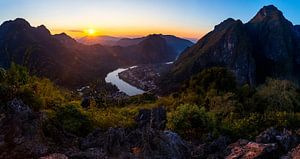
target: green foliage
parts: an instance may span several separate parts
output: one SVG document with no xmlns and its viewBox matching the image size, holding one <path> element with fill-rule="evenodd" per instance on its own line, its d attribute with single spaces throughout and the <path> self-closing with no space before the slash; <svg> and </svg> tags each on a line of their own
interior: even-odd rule
<svg viewBox="0 0 300 159">
<path fill-rule="evenodd" d="M 17 97 L 21 99 L 22 99 L 23 102 L 31 107 L 33 110 L 38 111 L 45 105 L 44 101 L 39 96 L 35 95 L 35 92 L 31 89 L 26 87 L 21 89 L 20 89 L 17 94 Z"/>
<path fill-rule="evenodd" d="M 231 113 L 237 111 L 238 107 L 242 106 L 241 105 L 236 99 L 236 97 L 234 93 L 229 92 L 222 95 L 217 96 L 215 95 L 208 95 L 206 98 L 206 106 L 208 110 L 215 113 L 219 115 L 226 116 Z"/>
<path fill-rule="evenodd" d="M 204 70 L 200 73 L 195 76 L 192 77 L 188 85 L 188 89 L 193 92 L 195 92 L 198 94 L 203 94 L 212 89 L 216 89 L 218 93 L 223 92 L 227 92 L 231 91 L 232 92 L 236 90 L 236 84 L 234 75 L 229 71 L 225 68 L 219 67 L 214 67 L 212 68 L 206 69 Z"/>
<path fill-rule="evenodd" d="M 197 105 L 193 105 L 185 104 L 186 105 L 181 105 L 177 107 L 175 111 L 170 113 L 168 119 L 169 123 L 168 127 L 173 130 L 186 137 L 198 137 L 202 135 L 208 131 L 210 125 L 208 116 L 203 107 L 198 107 Z"/>
<path fill-rule="evenodd" d="M 300 125 L 300 113 L 277 112 L 269 112 L 264 114 L 256 113 L 251 113 L 245 117 L 239 118 L 233 115 L 233 116 L 222 119 L 219 126 L 220 126 L 219 130 L 224 133 L 229 135 L 235 138 L 245 138 L 252 139 L 267 128 L 269 127 L 282 128 L 291 128 L 289 129 L 298 128 Z"/>
<path fill-rule="evenodd" d="M 96 108 L 92 108 L 88 110 L 88 114 L 90 118 L 93 122 L 94 126 L 99 127 L 104 129 L 108 129 L 110 127 L 123 127 L 127 128 L 134 127 L 135 125 L 134 117 L 136 116 L 138 112 L 138 108 L 136 107 L 132 108 L 128 107 L 121 108 L 115 107 L 111 107 L 109 108 L 101 108 L 103 109 Z"/>
<path fill-rule="evenodd" d="M 7 75 L 6 70 L 2 68 L 0 68 L 0 82 L 6 81 L 4 80 L 8 77 L 6 77 Z"/>
<path fill-rule="evenodd" d="M 79 136 L 84 136 L 88 134 L 93 128 L 91 120 L 88 117 L 81 108 L 79 104 L 73 102 L 56 108 L 55 112 L 55 116 L 54 119 L 59 123 L 61 123 L 62 127 L 68 132 L 75 134 Z"/>
<path fill-rule="evenodd" d="M 10 69 L 8 69 L 7 74 L 6 81 L 7 83 L 15 86 L 18 87 L 18 86 L 27 84 L 30 78 L 29 74 L 26 68 L 15 64 L 13 63 L 12 62 Z"/>
<path fill-rule="evenodd" d="M 262 112 L 267 111 L 286 111 L 291 112 L 300 110 L 300 95 L 298 91 L 296 85 L 289 81 L 285 80 L 280 80 L 268 79 L 266 83 L 267 84 L 265 84 L 258 88 L 257 92 L 254 94 L 253 99 L 254 111 Z"/>
</svg>

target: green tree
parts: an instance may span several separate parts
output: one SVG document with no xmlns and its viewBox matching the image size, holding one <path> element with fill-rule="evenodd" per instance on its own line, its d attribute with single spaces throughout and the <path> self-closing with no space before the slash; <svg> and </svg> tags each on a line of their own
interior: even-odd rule
<svg viewBox="0 0 300 159">
<path fill-rule="evenodd" d="M 208 132 L 210 124 L 209 123 L 209 118 L 204 108 L 205 107 L 199 107 L 196 105 L 185 104 L 177 107 L 175 111 L 170 113 L 169 118 L 168 127 L 172 129 L 182 135 L 186 137 L 201 137 L 204 133 Z"/>
<path fill-rule="evenodd" d="M 252 99 L 253 105 L 255 110 L 254 111 L 262 112 L 269 111 L 289 111 L 287 112 L 299 111 L 300 107 L 300 95 L 298 91 L 298 87 L 293 83 L 291 81 L 283 80 L 268 79 L 266 83 L 258 88 Z"/>
</svg>

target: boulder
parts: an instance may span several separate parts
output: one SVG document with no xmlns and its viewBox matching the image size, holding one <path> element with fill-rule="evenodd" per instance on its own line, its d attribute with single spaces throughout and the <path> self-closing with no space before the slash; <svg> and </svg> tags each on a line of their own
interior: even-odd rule
<svg viewBox="0 0 300 159">
<path fill-rule="evenodd" d="M 39 115 L 35 113 L 26 105 L 21 100 L 17 99 L 13 99 L 13 100 L 7 103 L 7 109 L 1 111 L 2 117 L 0 121 L 0 159 L 6 159 L 12 158 L 16 159 L 21 158 L 30 158 L 38 156 L 42 156 L 48 152 L 49 150 L 46 140 L 43 134 L 40 120 Z"/>
<path fill-rule="evenodd" d="M 297 146 L 297 147 L 292 150 L 291 154 L 291 158 L 294 159 L 299 159 L 300 157 L 300 145 Z"/>
<path fill-rule="evenodd" d="M 280 158 L 281 159 L 299 159 L 300 157 L 300 143 L 298 146 L 293 149 L 285 155 Z"/>
<path fill-rule="evenodd" d="M 54 153 L 43 157 L 38 158 L 40 159 L 68 159 L 68 157 L 66 155 L 58 153 Z"/>
<path fill-rule="evenodd" d="M 277 143 L 281 150 L 285 152 L 287 152 L 288 151 L 299 144 L 299 137 L 286 129 L 285 129 L 281 132 L 277 130 L 274 128 L 270 128 L 259 134 L 256 138 L 256 142 L 259 143 Z"/>
<path fill-rule="evenodd" d="M 232 147 L 231 152 L 226 158 L 227 159 L 236 159 L 240 158 L 245 159 L 259 159 L 274 158 L 278 158 L 278 148 L 277 144 L 263 144 L 252 142 L 248 142 L 247 145 L 245 140 L 241 140 L 229 146 L 230 147 Z"/>
<path fill-rule="evenodd" d="M 140 110 L 138 116 L 136 117 L 136 121 L 138 125 L 139 128 L 150 128 L 148 127 L 159 130 L 164 130 L 166 125 L 167 119 L 166 114 L 166 110 L 162 107 L 156 107 L 158 108 L 148 109 L 144 109 Z"/>
</svg>

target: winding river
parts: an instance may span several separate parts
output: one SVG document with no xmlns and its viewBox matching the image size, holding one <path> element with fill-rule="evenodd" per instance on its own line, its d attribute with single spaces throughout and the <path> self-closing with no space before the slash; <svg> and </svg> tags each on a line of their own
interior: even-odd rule
<svg viewBox="0 0 300 159">
<path fill-rule="evenodd" d="M 118 88 L 120 92 L 123 92 L 129 96 L 133 96 L 141 94 L 143 94 L 145 91 L 138 88 L 128 83 L 121 79 L 120 79 L 118 74 L 129 69 L 131 69 L 136 67 L 138 66 L 130 66 L 132 67 L 124 68 L 120 68 L 113 71 L 107 74 L 106 78 L 105 79 L 106 83 L 110 83 Z M 173 64 L 174 61 L 172 61 L 170 62 L 163 63 L 168 65 Z"/>
<path fill-rule="evenodd" d="M 124 68 L 120 68 L 113 71 L 108 74 L 107 75 L 105 79 L 106 82 L 115 85 L 119 90 L 119 91 L 123 92 L 128 95 L 131 96 L 142 94 L 146 91 L 144 91 L 142 90 L 134 86 L 133 86 L 119 78 L 119 76 L 118 74 L 131 68 L 134 68 L 138 66 L 131 66 L 133 67 Z"/>
</svg>

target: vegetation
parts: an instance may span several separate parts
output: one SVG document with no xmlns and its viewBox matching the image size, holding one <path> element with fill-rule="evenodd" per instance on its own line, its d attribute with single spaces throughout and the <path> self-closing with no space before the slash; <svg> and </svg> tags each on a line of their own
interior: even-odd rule
<svg viewBox="0 0 300 159">
<path fill-rule="evenodd" d="M 235 82 L 233 74 L 229 71 L 223 68 L 212 68 L 203 71 L 194 77 L 185 85 L 181 91 L 159 100 L 161 102 L 169 108 L 169 115 L 168 124 L 169 128 L 181 134 L 186 138 L 200 138 L 205 136 L 208 132 L 213 133 L 216 137 L 220 134 L 228 135 L 234 138 L 252 138 L 268 127 L 289 128 L 299 128 L 300 125 L 299 98 L 300 93 L 297 85 L 290 81 L 285 80 L 269 79 L 262 85 L 256 88 L 252 88 L 248 85 L 238 86 Z"/>
<path fill-rule="evenodd" d="M 246 137 L 251 139 L 266 128 L 271 126 L 281 128 L 299 128 L 300 124 L 300 94 L 298 86 L 292 82 L 286 80 L 268 79 L 266 83 L 256 88 L 252 88 L 248 85 L 238 86 L 232 73 L 224 68 L 213 68 L 205 70 L 195 76 L 182 87 L 181 91 L 177 92 L 165 97 L 157 98 L 154 95 L 146 94 L 130 98 L 125 102 L 117 103 L 106 100 L 102 92 L 93 95 L 88 108 L 81 107 L 81 98 L 67 90 L 58 87 L 47 79 L 30 76 L 27 70 L 23 67 L 13 64 L 8 70 L 0 69 L 0 104 L 4 109 L 7 102 L 15 98 L 20 99 L 34 110 L 47 114 L 44 124 L 45 130 L 49 134 L 59 128 L 63 129 L 67 132 L 80 136 L 85 136 L 95 128 L 99 128 L 106 129 L 110 127 L 122 127 L 131 128 L 135 126 L 134 118 L 137 114 L 139 109 L 144 108 L 150 108 L 158 106 L 165 106 L 168 113 L 168 128 L 178 133 L 186 139 L 203 138 L 209 133 L 216 137 L 221 134 L 230 136 L 234 138 Z"/>
</svg>

